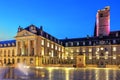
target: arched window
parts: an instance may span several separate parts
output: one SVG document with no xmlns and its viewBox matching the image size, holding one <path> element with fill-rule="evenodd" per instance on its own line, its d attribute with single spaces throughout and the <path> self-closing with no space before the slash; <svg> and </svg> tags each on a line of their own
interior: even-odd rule
<svg viewBox="0 0 120 80">
<path fill-rule="evenodd" d="M 33 58 L 30 58 L 30 64 L 33 64 Z"/>
<path fill-rule="evenodd" d="M 12 63 L 13 65 L 15 61 L 13 60 L 15 59 L 12 59 Z"/>
<path fill-rule="evenodd" d="M 4 50 L 4 57 L 6 57 L 6 50 Z"/>
<path fill-rule="evenodd" d="M 20 63 L 20 59 L 18 57 L 17 62 L 18 63 Z"/>
<path fill-rule="evenodd" d="M 12 56 L 14 56 L 14 50 L 12 50 Z"/>
<path fill-rule="evenodd" d="M 8 57 L 10 57 L 10 50 L 8 50 Z"/>
<path fill-rule="evenodd" d="M 6 59 L 4 59 L 4 64 L 6 64 Z"/>
<path fill-rule="evenodd" d="M 26 63 L 26 59 L 24 57 L 23 62 L 25 65 Z"/>
</svg>

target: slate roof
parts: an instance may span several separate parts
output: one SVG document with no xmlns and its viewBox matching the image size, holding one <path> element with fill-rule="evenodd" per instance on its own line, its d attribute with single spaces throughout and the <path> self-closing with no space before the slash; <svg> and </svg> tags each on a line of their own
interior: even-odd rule
<svg viewBox="0 0 120 80">
<path fill-rule="evenodd" d="M 50 40 L 56 43 L 61 45 L 62 41 L 61 43 L 60 40 L 55 37 L 44 31 L 43 32 L 42 26 L 39 28 L 32 24 L 27 27 L 21 30 L 22 32 L 22 30 L 26 30 L 35 34 L 39 36 L 41 36 Z M 35 27 L 35 28 L 37 32 L 35 33 L 30 30 L 30 27 Z"/>
<path fill-rule="evenodd" d="M 16 40 L 7 40 L 5 41 L 0 41 L 0 48 L 7 47 L 12 47 L 16 46 Z"/>
<path fill-rule="evenodd" d="M 109 35 L 109 36 L 95 37 L 91 37 L 77 38 L 65 39 L 61 39 L 62 43 L 63 41 L 63 46 L 68 47 L 79 46 L 91 46 L 95 45 L 93 46 L 98 45 L 105 45 L 114 44 L 112 45 L 116 44 L 120 44 L 120 35 L 116 36 Z M 68 45 L 66 46 L 66 42 Z M 114 39 L 115 41 L 116 42 L 113 41 Z M 71 45 L 72 42 L 73 45 Z M 84 43 L 84 44 L 83 45 L 83 43 Z"/>
</svg>

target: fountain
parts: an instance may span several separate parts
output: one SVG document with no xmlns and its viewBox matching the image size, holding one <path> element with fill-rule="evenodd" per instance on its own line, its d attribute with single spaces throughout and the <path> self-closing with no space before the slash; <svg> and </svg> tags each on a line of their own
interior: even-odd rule
<svg viewBox="0 0 120 80">
<path fill-rule="evenodd" d="M 34 76 L 34 74 L 28 66 L 22 63 L 18 63 L 16 68 L 15 71 L 16 75 L 21 76 L 21 78 L 25 78 L 23 79 L 27 78 L 27 79 L 31 77 L 32 76 Z"/>
</svg>

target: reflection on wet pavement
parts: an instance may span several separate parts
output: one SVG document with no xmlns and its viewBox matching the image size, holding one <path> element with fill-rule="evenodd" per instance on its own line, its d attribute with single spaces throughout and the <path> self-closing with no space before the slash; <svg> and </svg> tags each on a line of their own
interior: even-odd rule
<svg viewBox="0 0 120 80">
<path fill-rule="evenodd" d="M 16 68 L 9 68 L 3 69 L 2 73 L 0 68 L 0 76 L 4 76 L 3 79 L 6 80 L 119 80 L 120 78 L 120 70 L 116 69 L 93 69 L 81 68 L 83 69 L 77 68 L 56 68 L 52 67 L 54 68 L 50 67 L 52 68 L 30 68 L 30 71 L 26 72 L 27 73 L 24 73 L 18 69 Z M 6 73 L 5 71 L 6 69 Z"/>
</svg>

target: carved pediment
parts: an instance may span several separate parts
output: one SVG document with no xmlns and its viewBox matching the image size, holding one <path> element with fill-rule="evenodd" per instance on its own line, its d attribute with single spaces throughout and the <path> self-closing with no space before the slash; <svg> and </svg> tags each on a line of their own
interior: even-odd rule
<svg viewBox="0 0 120 80">
<path fill-rule="evenodd" d="M 36 35 L 26 30 L 24 30 L 22 31 L 17 33 L 16 37 L 21 37 L 28 36 L 32 36 Z"/>
</svg>

